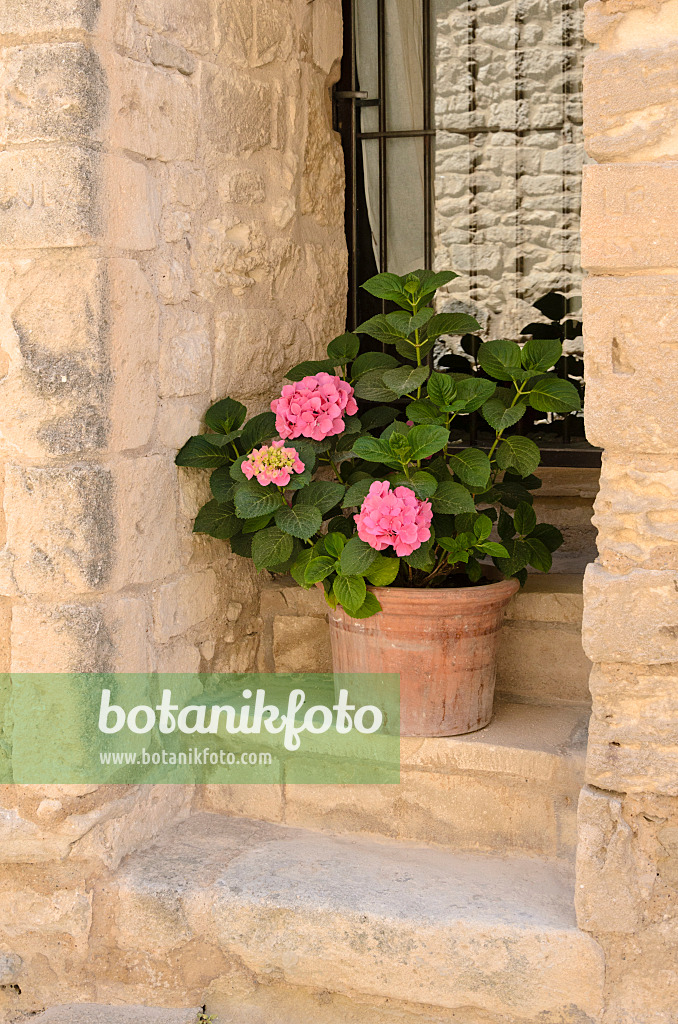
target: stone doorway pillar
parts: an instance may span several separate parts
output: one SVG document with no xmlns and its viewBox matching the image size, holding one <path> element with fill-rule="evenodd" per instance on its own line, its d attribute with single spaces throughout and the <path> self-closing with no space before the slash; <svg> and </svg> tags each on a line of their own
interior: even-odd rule
<svg viewBox="0 0 678 1024">
<path fill-rule="evenodd" d="M 591 0 L 585 5 L 587 38 L 598 46 L 587 58 L 584 81 L 584 125 L 588 153 L 598 164 L 585 168 L 582 222 L 582 262 L 589 275 L 584 287 L 587 439 L 604 448 L 601 487 L 595 510 L 599 554 L 585 578 L 584 645 L 594 665 L 591 680 L 593 702 L 586 784 L 580 800 L 577 893 L 578 923 L 602 944 L 608 961 L 605 1024 L 670 1024 L 678 1003 L 678 588 L 678 3 L 674 0 Z"/>
</svg>

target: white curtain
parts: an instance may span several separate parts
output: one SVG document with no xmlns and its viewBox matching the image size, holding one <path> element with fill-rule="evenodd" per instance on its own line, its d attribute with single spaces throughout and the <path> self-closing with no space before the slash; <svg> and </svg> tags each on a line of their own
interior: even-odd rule
<svg viewBox="0 0 678 1024">
<path fill-rule="evenodd" d="M 424 140 L 407 138 L 387 140 L 387 271 L 401 275 L 425 266 L 424 225 Z M 423 53 L 421 0 L 385 0 L 386 67 L 386 97 L 379 97 L 386 105 L 386 130 L 405 130 L 423 127 Z M 378 48 L 376 0 L 356 0 L 357 69 L 360 89 L 366 91 L 370 99 L 378 97 Z M 379 144 L 377 140 L 362 140 L 367 205 L 377 268 L 380 264 L 379 186 Z M 361 131 L 377 131 L 379 127 L 378 107 L 362 107 L 361 112 Z"/>
</svg>

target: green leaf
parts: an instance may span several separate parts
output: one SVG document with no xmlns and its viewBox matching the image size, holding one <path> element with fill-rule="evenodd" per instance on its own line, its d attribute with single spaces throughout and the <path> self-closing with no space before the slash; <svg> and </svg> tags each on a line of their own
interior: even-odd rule
<svg viewBox="0 0 678 1024">
<path fill-rule="evenodd" d="M 358 354 L 360 346 L 360 341 L 356 334 L 350 333 L 344 333 L 331 341 L 327 347 L 327 353 L 329 358 L 333 361 L 335 365 L 344 365 L 355 358 Z"/>
<path fill-rule="evenodd" d="M 491 468 L 490 461 L 486 453 L 476 449 L 470 448 L 461 452 L 450 455 L 449 460 L 450 469 L 455 473 L 464 484 L 477 491 L 485 489 L 490 482 Z"/>
<path fill-rule="evenodd" d="M 323 580 L 335 571 L 335 559 L 327 556 L 322 556 L 317 558 L 312 558 L 307 564 L 304 575 L 304 581 L 306 585 L 314 584 Z"/>
<path fill-rule="evenodd" d="M 219 502 L 225 502 L 232 499 L 235 485 L 230 473 L 230 467 L 225 465 L 211 472 L 210 481 L 210 488 L 213 495 Z"/>
<path fill-rule="evenodd" d="M 388 442 L 380 438 L 375 438 L 370 435 L 366 435 L 357 438 L 353 446 L 353 450 L 357 456 L 365 461 L 378 463 L 382 463 L 392 468 L 399 468 L 400 464 L 394 457 Z"/>
<path fill-rule="evenodd" d="M 473 498 L 469 491 L 462 485 L 451 480 L 439 483 L 437 490 L 431 500 L 431 504 L 434 512 L 438 513 L 454 515 L 462 513 L 475 513 L 475 506 Z"/>
<path fill-rule="evenodd" d="M 228 434 L 239 429 L 242 425 L 247 414 L 246 406 L 228 397 L 213 404 L 207 411 L 205 415 L 205 422 L 210 429 L 220 434 Z"/>
<path fill-rule="evenodd" d="M 318 532 L 322 524 L 322 515 L 319 509 L 310 505 L 296 503 L 292 508 L 285 506 L 277 510 L 275 514 L 276 525 L 285 532 L 300 539 L 308 539 Z"/>
<path fill-rule="evenodd" d="M 382 380 L 386 387 L 399 397 L 411 393 L 423 384 L 429 375 L 429 370 L 427 366 L 419 366 L 415 367 L 400 367 L 385 371 L 382 375 Z"/>
<path fill-rule="evenodd" d="M 397 400 L 398 395 L 385 385 L 382 378 L 384 371 L 380 369 L 370 371 L 362 375 L 356 382 L 354 386 L 354 393 L 356 397 L 369 401 L 378 402 L 393 402 Z"/>
<path fill-rule="evenodd" d="M 380 369 L 389 369 L 398 365 L 398 361 L 391 355 L 383 352 L 366 352 L 356 357 L 353 361 L 351 367 L 351 371 L 352 379 L 355 380 L 371 370 Z"/>
<path fill-rule="evenodd" d="M 492 522 L 490 518 L 484 515 L 479 515 L 476 520 L 473 526 L 473 530 L 476 540 L 480 542 L 485 542 L 490 535 L 492 530 Z"/>
<path fill-rule="evenodd" d="M 414 569 L 429 570 L 433 568 L 434 562 L 432 553 L 433 541 L 432 538 L 422 544 L 410 555 L 404 557 L 403 561 Z"/>
<path fill-rule="evenodd" d="M 399 410 L 385 406 L 378 406 L 361 413 L 361 425 L 363 430 L 369 430 L 378 429 L 394 421 L 399 414 Z"/>
<path fill-rule="evenodd" d="M 361 287 L 370 294 L 378 298 L 403 304 L 406 297 L 403 285 L 401 278 L 394 274 L 386 273 L 381 273 L 367 280 Z"/>
<path fill-rule="evenodd" d="M 411 457 L 413 461 L 418 461 L 429 457 L 445 448 L 449 440 L 450 432 L 442 426 L 430 425 L 419 425 L 411 428 L 407 437 L 412 453 Z"/>
<path fill-rule="evenodd" d="M 357 536 L 353 536 L 346 544 L 340 554 L 340 569 L 343 574 L 348 576 L 366 573 L 375 561 L 378 553 L 371 547 Z"/>
<path fill-rule="evenodd" d="M 482 578 L 482 567 L 478 561 L 474 557 L 469 557 L 467 568 L 467 574 L 471 583 L 476 583 Z"/>
<path fill-rule="evenodd" d="M 512 479 L 507 481 L 505 480 L 500 483 L 495 484 L 494 489 L 497 495 L 496 499 L 504 506 L 513 509 L 517 508 L 518 504 L 523 501 L 531 504 L 534 499 L 530 492 L 517 481 Z"/>
<path fill-rule="evenodd" d="M 217 468 L 232 461 L 233 457 L 231 442 L 239 436 L 239 432 L 235 431 L 228 434 L 210 434 L 191 437 L 181 449 L 174 460 L 177 465 L 198 468 Z"/>
<path fill-rule="evenodd" d="M 427 387 L 427 393 L 430 400 L 437 406 L 442 407 L 446 405 L 451 401 L 455 394 L 456 388 L 455 383 L 449 375 L 437 372 L 433 372 L 430 377 Z"/>
<path fill-rule="evenodd" d="M 349 487 L 345 494 L 342 504 L 342 508 L 360 507 L 368 493 L 369 489 L 374 481 L 371 477 L 359 481 Z"/>
<path fill-rule="evenodd" d="M 509 558 L 496 558 L 496 565 L 506 577 L 514 576 L 529 564 L 530 554 L 529 549 L 524 541 L 519 539 L 514 539 L 505 541 L 505 546 L 509 554 Z"/>
<path fill-rule="evenodd" d="M 498 527 L 498 533 L 502 541 L 511 540 L 515 535 L 515 526 L 512 517 L 503 509 L 501 509 L 499 514 Z"/>
<path fill-rule="evenodd" d="M 238 458 L 230 467 L 229 474 L 234 481 L 239 484 L 243 484 L 247 479 L 242 471 L 242 464 L 248 457 L 246 454 Z"/>
<path fill-rule="evenodd" d="M 365 600 L 359 609 L 352 613 L 352 617 L 360 619 L 371 617 L 381 611 L 382 607 L 375 595 L 367 591 Z"/>
<path fill-rule="evenodd" d="M 324 547 L 328 554 L 335 559 L 339 558 L 346 544 L 346 538 L 342 532 L 329 532 L 324 538 Z"/>
<path fill-rule="evenodd" d="M 293 474 L 289 482 L 286 486 L 286 490 L 291 491 L 299 491 L 310 485 L 312 478 L 312 474 L 309 469 L 305 469 L 303 473 L 299 474 Z"/>
<path fill-rule="evenodd" d="M 407 338 L 407 334 L 400 328 L 398 321 L 394 319 L 402 314 L 379 314 L 370 318 L 362 324 L 355 328 L 356 334 L 366 334 L 384 344 L 393 344 L 399 338 Z"/>
<path fill-rule="evenodd" d="M 343 484 L 333 481 L 314 481 L 299 494 L 295 506 L 302 504 L 316 507 L 323 514 L 329 511 L 341 501 L 345 492 L 345 488 Z"/>
<path fill-rule="evenodd" d="M 252 545 L 252 558 L 257 569 L 274 567 L 283 564 L 291 557 L 294 549 L 294 544 L 292 536 L 275 526 L 262 531 L 254 535 Z"/>
<path fill-rule="evenodd" d="M 379 554 L 367 573 L 365 574 L 367 579 L 372 585 L 382 587 L 389 586 L 396 578 L 398 574 L 400 562 L 399 558 L 389 557 Z"/>
<path fill-rule="evenodd" d="M 258 414 L 252 418 L 244 425 L 238 444 L 240 450 L 247 453 L 263 442 L 271 439 L 276 432 L 275 427 L 275 414 L 269 411 Z"/>
<path fill-rule="evenodd" d="M 467 413 L 474 412 L 481 408 L 484 403 L 490 399 L 496 390 L 496 383 L 481 378 L 467 378 L 456 382 L 456 402 L 464 402 L 460 411 Z"/>
<path fill-rule="evenodd" d="M 292 576 L 299 585 L 306 588 L 311 585 L 306 583 L 305 576 L 306 568 L 314 557 L 312 548 L 304 548 L 297 556 L 290 570 Z"/>
<path fill-rule="evenodd" d="M 342 575 L 335 578 L 332 589 L 338 601 L 346 611 L 350 614 L 354 613 L 360 609 L 365 601 L 367 593 L 366 584 L 364 578 L 360 575 Z"/>
<path fill-rule="evenodd" d="M 536 514 L 532 506 L 525 502 L 521 502 L 515 510 L 514 519 L 514 525 L 517 533 L 523 537 L 530 535 L 537 525 L 537 519 Z"/>
<path fill-rule="evenodd" d="M 272 513 L 282 505 L 283 499 L 279 492 L 269 487 L 264 488 L 254 479 L 237 488 L 234 495 L 235 509 L 238 516 L 245 519 L 252 518 Z"/>
<path fill-rule="evenodd" d="M 285 379 L 295 382 L 301 381 L 304 377 L 314 375 L 319 372 L 327 372 L 334 375 L 335 369 L 335 363 L 329 358 L 324 360 L 312 360 L 304 361 L 290 369 L 285 375 Z"/>
<path fill-rule="evenodd" d="M 552 375 L 539 379 L 532 384 L 530 392 L 526 396 L 531 406 L 538 411 L 562 413 L 581 409 L 581 401 L 577 390 L 571 382 Z"/>
<path fill-rule="evenodd" d="M 420 500 L 428 500 L 437 492 L 439 485 L 438 480 L 431 474 L 421 470 L 412 473 L 409 478 L 403 473 L 398 473 L 389 475 L 389 482 L 394 489 L 399 486 L 405 486 L 412 490 Z"/>
<path fill-rule="evenodd" d="M 416 400 L 409 403 L 406 409 L 407 418 L 416 424 L 428 424 L 445 425 L 447 421 L 447 417 L 429 400 Z"/>
<path fill-rule="evenodd" d="M 519 435 L 513 435 L 503 440 L 496 450 L 496 460 L 500 469 L 516 469 L 521 476 L 526 477 L 533 473 L 539 464 L 541 458 L 538 446 L 530 439 Z"/>
<path fill-rule="evenodd" d="M 533 537 L 528 537 L 524 542 L 528 549 L 529 553 L 529 564 L 539 571 L 545 573 L 549 572 L 552 566 L 552 556 L 550 551 L 542 541 Z"/>
<path fill-rule="evenodd" d="M 508 557 L 508 551 L 502 544 L 495 542 L 483 542 L 483 543 L 476 545 L 476 549 L 481 551 L 486 555 L 493 557 Z"/>
<path fill-rule="evenodd" d="M 306 438 L 301 437 L 293 440 L 286 441 L 286 447 L 293 447 L 297 452 L 300 460 L 303 464 L 306 470 L 313 471 L 316 463 L 316 451 L 312 442 Z"/>
<path fill-rule="evenodd" d="M 493 340 L 481 344 L 477 356 L 478 362 L 483 370 L 490 376 L 496 379 L 507 381 L 512 380 L 521 369 L 521 349 L 515 342 L 508 340 Z"/>
<path fill-rule="evenodd" d="M 415 270 L 411 275 L 408 275 L 408 280 L 415 278 L 418 284 L 418 288 L 417 293 L 420 299 L 432 296 L 437 290 L 458 277 L 457 274 L 451 271 L 434 272 L 427 269 Z"/>
<path fill-rule="evenodd" d="M 435 316 L 428 322 L 427 335 L 429 339 L 438 337 L 444 334 L 455 335 L 474 334 L 480 332 L 482 328 L 475 318 L 465 313 L 442 313 Z"/>
<path fill-rule="evenodd" d="M 554 552 L 563 544 L 564 540 L 562 533 L 555 527 L 549 524 L 543 523 L 536 526 L 532 531 L 528 539 L 537 539 L 541 541 L 550 552 Z"/>
<path fill-rule="evenodd" d="M 494 394 L 482 407 L 482 414 L 484 418 L 495 431 L 499 433 L 518 422 L 526 412 L 527 406 L 521 402 L 512 405 L 516 393 L 506 388 L 497 388 Z"/>
<path fill-rule="evenodd" d="M 235 514 L 233 504 L 229 502 L 223 504 L 215 500 L 211 500 L 200 509 L 194 523 L 193 532 L 207 534 L 218 539 L 229 539 L 241 530 L 241 524 Z"/>
<path fill-rule="evenodd" d="M 542 372 L 548 371 L 559 361 L 563 353 L 561 341 L 557 339 L 531 339 L 526 342 L 522 349 L 522 364 L 525 369 Z"/>
<path fill-rule="evenodd" d="M 271 518 L 271 513 L 244 520 L 245 521 L 239 520 L 242 524 L 242 534 L 251 534 L 255 533 L 269 525 Z"/>
<path fill-rule="evenodd" d="M 247 535 L 239 533 L 232 536 L 230 539 L 231 552 L 239 556 L 250 559 L 252 556 L 252 551 L 253 535 Z"/>
<path fill-rule="evenodd" d="M 337 515 L 328 522 L 328 534 L 337 532 L 341 534 L 346 538 L 352 536 L 355 528 L 353 520 L 340 515 Z"/>
</svg>

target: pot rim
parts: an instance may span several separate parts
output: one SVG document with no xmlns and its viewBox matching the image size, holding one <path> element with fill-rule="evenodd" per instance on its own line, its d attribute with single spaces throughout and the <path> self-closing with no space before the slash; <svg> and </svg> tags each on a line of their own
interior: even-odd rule
<svg viewBox="0 0 678 1024">
<path fill-rule="evenodd" d="M 466 597 L 475 596 L 480 598 L 483 594 L 492 594 L 494 598 L 499 596 L 500 591 L 505 591 L 508 596 L 515 594 L 520 588 L 520 581 L 514 578 L 496 580 L 489 580 L 484 586 L 474 585 L 462 587 L 418 588 L 388 586 L 380 587 L 368 584 L 367 590 L 377 595 L 388 591 L 399 596 L 411 595 L 415 600 L 424 599 L 448 598 L 458 595 Z"/>
</svg>

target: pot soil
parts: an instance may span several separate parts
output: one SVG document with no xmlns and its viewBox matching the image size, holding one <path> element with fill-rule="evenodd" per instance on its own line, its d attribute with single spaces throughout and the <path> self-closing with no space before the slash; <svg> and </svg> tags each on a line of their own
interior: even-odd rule
<svg viewBox="0 0 678 1024">
<path fill-rule="evenodd" d="M 496 672 L 496 650 L 505 607 L 519 588 L 518 580 L 513 579 L 476 586 L 440 589 L 370 588 L 382 605 L 382 612 L 368 619 L 352 619 L 339 607 L 329 613 L 334 672 L 341 674 L 367 673 L 400 675 L 400 731 L 403 736 L 453 736 L 476 731 L 486 726 L 492 717 Z"/>
</svg>

